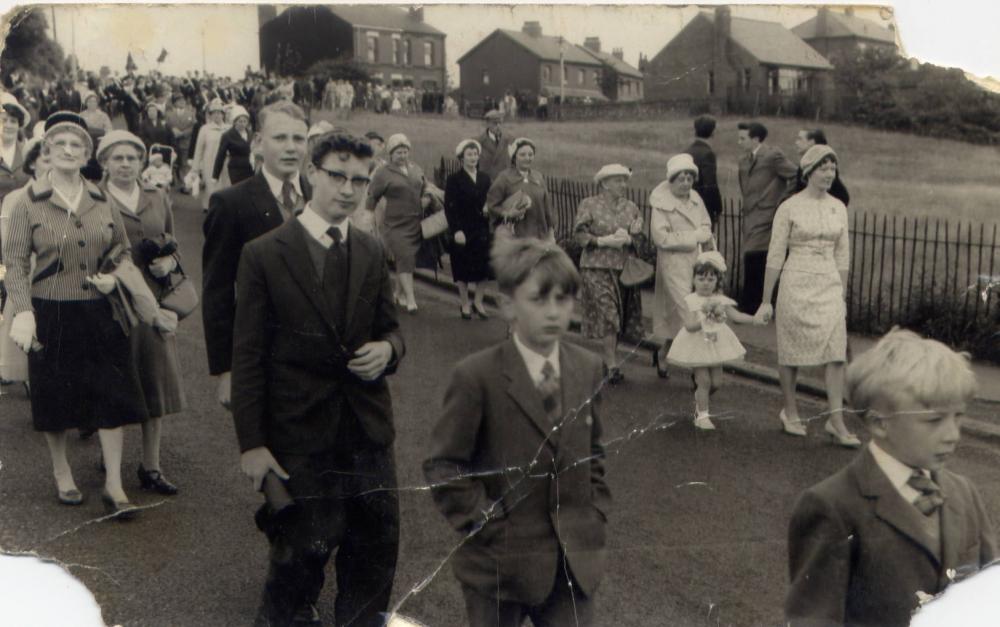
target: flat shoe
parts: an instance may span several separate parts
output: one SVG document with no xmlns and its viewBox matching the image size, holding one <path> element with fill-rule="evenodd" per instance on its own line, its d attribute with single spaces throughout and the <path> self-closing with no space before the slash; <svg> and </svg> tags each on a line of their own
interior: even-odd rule
<svg viewBox="0 0 1000 627">
<path fill-rule="evenodd" d="M 793 421 L 787 418 L 787 417 L 783 408 L 779 413 L 779 418 L 782 423 L 782 429 L 785 434 L 800 437 L 804 437 L 807 435 L 807 431 L 801 420 Z"/>
<path fill-rule="evenodd" d="M 473 309 L 475 313 L 480 319 L 485 320 L 489 319 L 489 315 L 485 308 L 478 307 L 474 305 Z"/>
<path fill-rule="evenodd" d="M 464 308 L 460 308 L 461 318 L 465 320 L 471 320 L 473 316 L 471 310 L 467 310 Z"/>
<path fill-rule="evenodd" d="M 849 433 L 849 432 L 845 435 L 840 434 L 832 425 L 829 420 L 825 423 L 824 430 L 837 445 L 847 448 L 856 449 L 860 447 L 861 443 L 855 434 Z"/>
<path fill-rule="evenodd" d="M 694 425 L 697 429 L 702 430 L 715 430 L 716 428 L 714 424 L 711 421 L 708 415 L 699 415 L 694 420 Z"/>
<path fill-rule="evenodd" d="M 157 470 L 146 470 L 141 463 L 137 471 L 141 488 L 145 490 L 151 490 L 163 495 L 174 495 L 178 493 L 178 488 L 164 478 L 161 472 Z"/>
<path fill-rule="evenodd" d="M 101 496 L 105 511 L 107 516 L 112 516 L 117 520 L 121 521 L 132 520 L 135 516 L 138 510 L 128 501 L 114 501 L 107 491 L 103 490 Z"/>
<path fill-rule="evenodd" d="M 74 488 L 66 491 L 58 490 L 58 500 L 60 504 L 70 506 L 76 506 L 82 504 L 84 499 L 82 494 L 79 490 Z"/>
</svg>

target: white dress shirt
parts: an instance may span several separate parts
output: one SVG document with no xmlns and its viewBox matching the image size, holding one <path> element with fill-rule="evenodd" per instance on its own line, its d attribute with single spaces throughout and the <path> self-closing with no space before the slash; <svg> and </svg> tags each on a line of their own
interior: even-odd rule
<svg viewBox="0 0 1000 627">
<path fill-rule="evenodd" d="M 311 204 L 307 203 L 304 209 L 297 217 L 300 223 L 306 230 L 308 234 L 325 248 L 330 248 L 334 241 L 326 232 L 332 226 L 338 229 L 341 233 L 341 241 L 346 242 L 349 231 L 349 221 L 346 217 L 336 224 L 332 224 L 322 217 L 312 209 Z"/>
<path fill-rule="evenodd" d="M 907 483 L 915 469 L 901 462 L 878 446 L 875 442 L 871 441 L 868 446 L 877 464 L 905 501 L 913 504 L 921 494 Z M 929 477 L 929 473 L 924 470 L 918 470 L 923 474 Z"/>
<path fill-rule="evenodd" d="M 544 356 L 529 348 L 520 341 L 516 332 L 512 336 L 515 345 L 523 360 L 528 370 L 530 376 L 533 382 L 536 387 L 541 384 L 544 378 L 542 371 L 546 362 L 551 363 L 554 369 L 554 375 L 557 380 L 560 376 L 559 349 L 558 342 L 548 356 Z"/>
</svg>

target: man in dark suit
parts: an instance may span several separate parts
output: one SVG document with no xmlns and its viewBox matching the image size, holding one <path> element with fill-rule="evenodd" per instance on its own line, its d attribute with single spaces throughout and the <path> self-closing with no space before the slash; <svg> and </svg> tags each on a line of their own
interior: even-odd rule
<svg viewBox="0 0 1000 627">
<path fill-rule="evenodd" d="M 510 158 L 508 154 L 508 147 L 511 140 L 502 134 L 501 124 L 503 116 L 498 110 L 490 110 L 483 116 L 487 126 L 486 130 L 477 140 L 482 147 L 482 151 L 478 168 L 489 175 L 490 179 L 495 181 L 500 173 L 510 167 Z"/>
<path fill-rule="evenodd" d="M 209 204 L 209 211 L 204 224 L 202 313 L 210 374 L 218 377 L 218 400 L 224 406 L 229 408 L 237 270 L 241 251 L 246 243 L 287 221 L 303 208 L 309 196 L 309 185 L 301 179 L 300 166 L 306 152 L 307 127 L 304 114 L 298 106 L 289 102 L 268 107 L 260 112 L 260 126 L 254 138 L 263 156 L 264 163 L 261 171 L 245 181 L 212 195 Z"/>
<path fill-rule="evenodd" d="M 57 103 L 59 110 L 67 111 L 78 112 L 82 109 L 82 101 L 80 92 L 76 88 L 72 79 L 66 79 L 60 83 L 56 96 Z"/>
<path fill-rule="evenodd" d="M 800 160 L 807 150 L 815 145 L 829 145 L 823 129 L 815 129 L 803 129 L 798 132 L 795 143 Z M 828 192 L 832 196 L 843 202 L 845 206 L 849 205 L 850 197 L 847 189 L 840 177 L 839 169 Z M 806 188 L 807 182 L 802 179 L 802 168 L 799 166 L 795 181 L 795 185 L 788 189 L 782 201 Z"/>
<path fill-rule="evenodd" d="M 301 214 L 245 246 L 239 266 L 233 369 L 233 411 L 240 448 L 242 469 L 258 489 L 265 480 L 279 483 L 294 502 L 288 511 L 276 511 L 272 487 L 267 487 L 268 501 L 256 519 L 271 543 L 270 564 L 258 624 L 283 626 L 295 621 L 319 621 L 314 605 L 324 581 L 324 566 L 337 547 L 336 625 L 381 626 L 390 598 L 398 549 L 398 503 L 392 445 L 394 434 L 390 393 L 384 376 L 393 373 L 405 351 L 393 303 L 384 251 L 374 238 L 349 225 L 349 217 L 366 198 L 373 153 L 367 142 L 347 135 L 327 134 L 314 147 L 307 169 L 314 195 Z"/>
<path fill-rule="evenodd" d="M 722 211 L 722 201 L 717 178 L 717 167 L 716 156 L 709 142 L 717 125 L 714 117 L 706 114 L 698 116 L 694 121 L 695 138 L 692 143 L 684 152 L 691 155 L 698 169 L 698 176 L 693 188 L 702 199 L 713 223 L 713 228 L 717 225 L 719 217 Z"/>
<path fill-rule="evenodd" d="M 793 185 L 798 167 L 785 157 L 781 150 L 764 143 L 768 133 L 764 125 L 755 122 L 738 124 L 738 143 L 746 151 L 739 164 L 739 182 L 743 198 L 741 211 L 743 219 L 742 226 L 743 282 L 739 310 L 747 312 L 756 312 L 761 303 L 767 252 L 770 242 L 772 225 L 775 212 L 788 187 Z"/>
</svg>

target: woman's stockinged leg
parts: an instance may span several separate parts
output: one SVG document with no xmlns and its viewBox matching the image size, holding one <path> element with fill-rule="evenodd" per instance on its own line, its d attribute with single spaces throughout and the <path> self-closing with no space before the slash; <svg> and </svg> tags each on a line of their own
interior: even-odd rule
<svg viewBox="0 0 1000 627">
<path fill-rule="evenodd" d="M 843 362 L 833 362 L 827 364 L 825 368 L 825 382 L 827 390 L 829 413 L 829 419 L 833 427 L 842 434 L 846 434 L 848 430 L 844 422 L 843 405 L 844 377 L 845 367 Z"/>
<path fill-rule="evenodd" d="M 75 482 L 72 475 L 72 471 L 69 465 L 66 454 L 68 437 L 66 431 L 60 431 L 58 432 L 44 432 L 45 437 L 52 461 L 54 476 L 59 490 L 65 492 L 76 488 Z"/>
<path fill-rule="evenodd" d="M 605 364 L 609 369 L 617 366 L 616 352 L 617 346 L 617 337 L 613 332 L 601 339 L 602 351 L 602 358 Z"/>
<path fill-rule="evenodd" d="M 142 423 L 143 468 L 147 471 L 155 470 L 160 471 L 160 446 L 162 426 L 162 418 L 151 418 Z"/>
<path fill-rule="evenodd" d="M 123 489 L 121 479 L 121 464 L 124 435 L 121 427 L 110 429 L 99 429 L 98 433 L 101 444 L 106 474 L 105 489 L 114 501 L 128 501 Z"/>
<path fill-rule="evenodd" d="M 416 305 L 414 290 L 413 273 L 401 272 L 399 274 L 399 281 L 402 287 L 403 295 L 408 307 L 415 307 Z"/>
<path fill-rule="evenodd" d="M 709 413 L 709 395 L 711 384 L 711 374 L 709 368 L 694 368 L 694 375 L 696 386 L 695 394 L 696 410 L 698 414 Z"/>
<path fill-rule="evenodd" d="M 800 419 L 798 411 L 796 395 L 797 377 L 797 367 L 778 365 L 780 385 L 783 394 L 785 414 L 788 419 L 794 421 Z"/>
<path fill-rule="evenodd" d="M 469 286 L 471 285 L 461 281 L 456 281 L 459 293 L 460 302 L 463 312 L 467 311 L 469 306 Z"/>
</svg>

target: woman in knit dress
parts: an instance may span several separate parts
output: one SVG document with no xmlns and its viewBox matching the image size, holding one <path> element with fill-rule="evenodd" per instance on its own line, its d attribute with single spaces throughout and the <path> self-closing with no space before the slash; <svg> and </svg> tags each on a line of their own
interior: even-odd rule
<svg viewBox="0 0 1000 627">
<path fill-rule="evenodd" d="M 860 447 L 860 440 L 845 427 L 842 407 L 847 338 L 845 293 L 850 260 L 847 210 L 843 203 L 827 193 L 837 173 L 837 155 L 828 145 L 814 145 L 801 158 L 802 175 L 807 187 L 780 205 L 775 214 L 767 259 L 762 305 L 756 314 L 767 322 L 775 312 L 770 303 L 774 288 L 780 278 L 776 314 L 779 373 L 785 403 L 779 415 L 785 433 L 805 437 L 806 430 L 798 411 L 795 393 L 798 367 L 824 366 L 829 409 L 824 429 L 839 445 L 851 448 Z"/>
<path fill-rule="evenodd" d="M 484 212 L 486 197 L 491 185 L 490 177 L 484 172 L 477 170 L 482 147 L 477 140 L 465 139 L 456 146 L 456 157 L 462 162 L 462 169 L 449 175 L 446 181 L 444 207 L 453 244 L 450 249 L 450 256 L 453 278 L 458 286 L 460 298 L 460 311 L 462 319 L 472 319 L 473 310 L 482 319 L 489 318 L 483 302 L 485 284 L 491 277 L 489 261 L 491 239 L 488 220 Z M 469 291 L 475 294 L 470 308 Z"/>
<path fill-rule="evenodd" d="M 671 343 L 684 324 L 683 316 L 687 309 L 685 298 L 691 291 L 691 279 L 694 265 L 700 252 L 712 249 L 711 219 L 700 196 L 691 188 L 698 175 L 698 169 L 690 155 L 682 153 L 672 157 L 667 164 L 667 179 L 659 184 L 650 195 L 651 215 L 650 237 L 657 248 L 657 259 L 654 297 L 655 305 L 652 315 L 655 335 L 665 338 L 664 343 L 653 355 L 653 364 L 661 378 L 667 378 L 668 372 L 663 366 Z"/>
<path fill-rule="evenodd" d="M 148 287 L 159 300 L 166 288 L 164 280 L 178 265 L 176 254 L 154 257 L 146 251 L 173 241 L 173 216 L 168 197 L 162 189 L 145 190 L 140 187 L 138 180 L 146 150 L 140 139 L 124 130 L 116 130 L 106 135 L 98 147 L 97 158 L 107 176 L 104 188 L 113 207 L 119 211 L 132 248 L 133 263 L 140 269 Z M 164 478 L 160 464 L 160 441 L 162 417 L 182 411 L 185 404 L 175 334 L 162 332 L 150 325 L 139 323 L 129 334 L 132 358 L 139 377 L 149 418 L 142 423 L 143 461 L 137 470 L 142 489 L 152 489 L 161 494 L 173 495 L 178 489 Z"/>
<path fill-rule="evenodd" d="M 582 285 L 582 334 L 588 338 L 601 340 L 603 361 L 608 372 L 608 382 L 615 385 L 625 379 L 616 361 L 617 340 L 621 336 L 642 337 L 641 298 L 639 292 L 620 283 L 628 248 L 642 231 L 643 221 L 638 207 L 623 195 L 632 171 L 619 163 L 603 166 L 594 178 L 601 190 L 599 194 L 582 200 L 577 211 L 574 228 L 575 238 L 583 249 L 580 262 Z"/>
<path fill-rule="evenodd" d="M 395 303 L 413 314 L 417 311 L 413 281 L 417 255 L 422 242 L 421 220 L 423 216 L 422 197 L 425 184 L 424 174 L 418 165 L 409 160 L 411 145 L 405 134 L 397 134 L 390 136 L 387 144 L 388 164 L 375 172 L 369 190 L 368 209 L 373 211 L 384 196 L 386 203 L 382 227 L 382 237 L 394 261 L 398 280 L 395 291 Z"/>
</svg>

